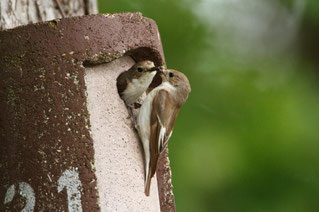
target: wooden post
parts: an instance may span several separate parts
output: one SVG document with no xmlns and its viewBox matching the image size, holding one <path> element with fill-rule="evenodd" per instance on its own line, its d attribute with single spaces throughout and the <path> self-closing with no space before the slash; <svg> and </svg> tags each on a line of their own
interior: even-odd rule
<svg viewBox="0 0 319 212">
<path fill-rule="evenodd" d="M 53 20 L 48 22 L 24 26 L 0 32 L 0 142 L 0 211 L 18 211 L 24 209 L 31 211 L 45 210 L 52 211 L 160 211 L 174 211 L 175 207 L 170 180 L 170 171 L 166 154 L 159 165 L 158 190 L 154 178 L 150 198 L 143 194 L 144 178 L 143 156 L 138 138 L 133 128 L 123 101 L 119 98 L 116 88 L 116 77 L 137 61 L 148 59 L 159 65 L 165 64 L 160 38 L 155 22 L 136 13 L 124 13 L 120 14 L 104 14 Z"/>
</svg>

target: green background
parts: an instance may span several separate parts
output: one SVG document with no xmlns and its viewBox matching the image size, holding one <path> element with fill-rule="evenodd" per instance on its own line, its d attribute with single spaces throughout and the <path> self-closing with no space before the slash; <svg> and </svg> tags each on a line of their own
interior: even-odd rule
<svg viewBox="0 0 319 212">
<path fill-rule="evenodd" d="M 319 49 L 319 0 L 261 0 L 257 1 L 249 0 L 210 0 L 193 1 L 187 0 L 159 0 L 155 1 L 141 0 L 99 0 L 99 13 L 107 13 L 140 11 L 144 16 L 152 18 L 157 22 L 161 35 L 167 66 L 184 72 L 190 80 L 192 91 L 188 100 L 180 112 L 169 146 L 177 211 L 269 211 L 273 212 L 280 211 L 295 212 L 319 211 L 319 89 L 318 85 Z"/>
</svg>

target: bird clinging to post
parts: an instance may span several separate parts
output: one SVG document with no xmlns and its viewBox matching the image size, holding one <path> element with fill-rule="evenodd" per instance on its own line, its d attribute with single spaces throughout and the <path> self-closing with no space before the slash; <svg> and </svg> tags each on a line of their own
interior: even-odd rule
<svg viewBox="0 0 319 212">
<path fill-rule="evenodd" d="M 167 69 L 161 72 L 162 82 L 159 86 L 153 89 L 146 97 L 140 109 L 137 122 L 137 129 L 143 145 L 145 157 L 145 194 L 149 197 L 151 179 L 154 175 L 156 171 L 157 162 L 160 155 L 166 147 L 173 130 L 174 125 L 181 106 L 185 103 L 191 90 L 189 82 L 186 76 L 180 72 L 175 70 Z"/>
</svg>

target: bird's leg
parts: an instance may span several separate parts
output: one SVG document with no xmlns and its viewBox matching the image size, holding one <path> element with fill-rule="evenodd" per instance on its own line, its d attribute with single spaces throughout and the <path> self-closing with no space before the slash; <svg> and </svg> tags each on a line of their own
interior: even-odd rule
<svg viewBox="0 0 319 212">
<path fill-rule="evenodd" d="M 133 114 L 132 107 L 131 109 L 132 113 L 131 111 L 132 114 L 131 114 L 133 125 L 134 128 L 137 129 L 137 125 L 138 127 L 137 122 L 137 117 Z"/>
<path fill-rule="evenodd" d="M 128 113 L 129 111 L 129 117 L 128 115 L 127 119 L 134 118 L 133 110 L 131 106 L 127 105 Z"/>
<path fill-rule="evenodd" d="M 130 105 L 125 102 L 127 101 L 124 101 L 128 111 L 129 112 L 129 116 L 126 118 L 128 119 L 132 118 L 133 126 L 133 128 L 137 129 L 137 119 L 133 112 L 133 107 Z M 138 103 L 134 103 L 134 105 L 136 104 L 140 104 Z M 136 110 L 136 107 L 135 108 Z"/>
<path fill-rule="evenodd" d="M 129 118 L 134 117 L 132 106 L 125 101 L 126 100 L 123 100 L 129 113 L 129 117 L 128 115 L 127 119 L 131 119 Z"/>
<path fill-rule="evenodd" d="M 134 123 L 134 127 L 138 134 L 140 133 L 140 129 L 138 124 L 136 123 Z"/>
<path fill-rule="evenodd" d="M 138 135 L 140 132 L 140 128 L 137 122 L 137 118 L 135 117 L 133 117 L 133 127 L 137 133 Z"/>
</svg>

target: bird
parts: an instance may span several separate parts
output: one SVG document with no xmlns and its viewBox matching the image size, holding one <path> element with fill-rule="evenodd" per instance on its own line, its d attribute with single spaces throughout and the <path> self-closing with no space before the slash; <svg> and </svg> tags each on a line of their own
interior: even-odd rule
<svg viewBox="0 0 319 212">
<path fill-rule="evenodd" d="M 160 75 L 162 79 L 162 83 L 151 91 L 146 97 L 139 111 L 136 128 L 143 145 L 145 160 L 145 186 L 144 191 L 146 196 L 149 196 L 150 190 L 151 179 L 156 172 L 157 162 L 160 155 L 165 149 L 172 134 L 174 125 L 180 109 L 186 101 L 191 90 L 189 82 L 186 76 L 182 73 L 176 70 L 170 69 L 165 69 L 160 71 Z"/>
<path fill-rule="evenodd" d="M 147 90 L 153 79 L 160 67 L 156 67 L 152 61 L 147 60 L 143 60 L 143 61 L 138 62 L 134 65 L 128 70 L 120 74 L 117 79 L 117 86 L 120 97 L 124 100 L 126 104 L 132 104 L 137 101 L 140 96 Z"/>
</svg>

